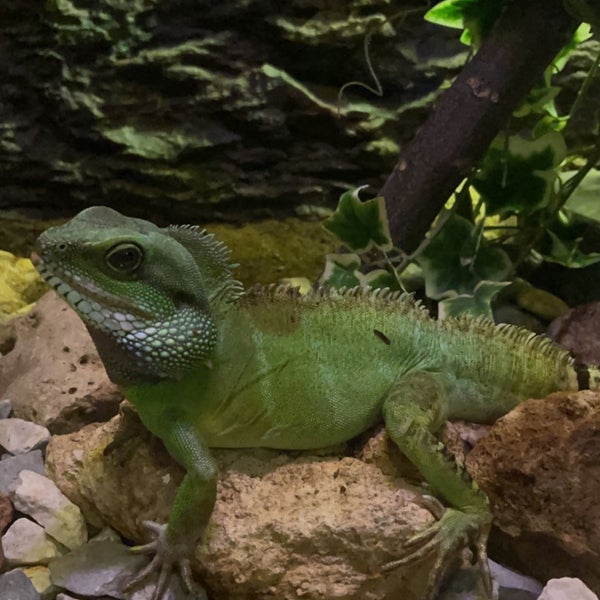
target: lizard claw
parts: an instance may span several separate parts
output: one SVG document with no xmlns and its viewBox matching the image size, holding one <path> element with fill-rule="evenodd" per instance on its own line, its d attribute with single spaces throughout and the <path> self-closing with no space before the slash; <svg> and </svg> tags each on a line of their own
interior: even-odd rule
<svg viewBox="0 0 600 600">
<path fill-rule="evenodd" d="M 405 549 L 410 551 L 404 556 L 382 566 L 382 572 L 387 572 L 414 562 L 436 552 L 437 557 L 429 575 L 426 590 L 426 600 L 435 598 L 440 588 L 447 570 L 459 556 L 461 549 L 474 544 L 484 590 L 487 597 L 492 598 L 492 581 L 487 558 L 487 543 L 491 523 L 487 513 L 473 513 L 450 508 L 446 510 L 441 519 L 426 529 L 410 538 L 405 544 Z"/>
<path fill-rule="evenodd" d="M 189 559 L 182 557 L 180 552 L 170 546 L 166 538 L 166 525 L 162 525 L 152 521 L 146 521 L 142 524 L 154 538 L 151 542 L 133 547 L 129 550 L 134 554 L 152 555 L 152 560 L 125 586 L 125 591 L 129 592 L 154 573 L 158 573 L 158 580 L 150 600 L 160 600 L 167 589 L 173 570 L 177 567 L 186 589 L 194 600 L 206 600 L 207 596 L 204 590 L 195 584 L 192 575 Z"/>
</svg>

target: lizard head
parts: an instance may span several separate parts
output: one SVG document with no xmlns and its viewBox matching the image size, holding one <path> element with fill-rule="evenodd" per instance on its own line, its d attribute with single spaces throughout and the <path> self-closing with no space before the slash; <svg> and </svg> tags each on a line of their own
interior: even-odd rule
<svg viewBox="0 0 600 600">
<path fill-rule="evenodd" d="M 208 361 L 217 339 L 212 306 L 225 296 L 235 294 L 236 287 L 225 262 L 226 250 L 208 234 L 193 228 L 160 228 L 145 220 L 126 217 L 108 207 L 92 207 L 83 211 L 66 224 L 48 229 L 38 238 L 32 259 L 41 275 L 76 311 L 90 331 L 111 379 L 119 383 L 140 379 L 178 378 L 189 368 Z"/>
</svg>

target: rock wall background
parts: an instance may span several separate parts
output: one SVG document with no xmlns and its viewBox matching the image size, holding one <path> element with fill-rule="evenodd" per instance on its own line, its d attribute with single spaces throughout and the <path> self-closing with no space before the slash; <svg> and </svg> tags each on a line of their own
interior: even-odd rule
<svg viewBox="0 0 600 600">
<path fill-rule="evenodd" d="M 294 0 L 282 3 L 265 0 L 103 0 L 16 0 L 0 6 L 0 212 L 3 220 L 16 219 L 14 211 L 31 216 L 68 216 L 86 206 L 101 203 L 162 222 L 219 220 L 237 221 L 259 216 L 286 214 L 299 205 L 333 205 L 341 189 L 367 182 L 379 188 L 393 165 L 401 144 L 413 135 L 442 83 L 450 78 L 466 59 L 466 49 L 458 41 L 457 32 L 423 22 L 426 5 L 385 0 Z M 370 55 L 384 92 L 380 98 L 356 86 L 346 90 L 342 118 L 337 115 L 337 92 L 346 83 L 357 79 L 372 85 L 364 57 L 365 34 L 371 30 Z"/>
</svg>

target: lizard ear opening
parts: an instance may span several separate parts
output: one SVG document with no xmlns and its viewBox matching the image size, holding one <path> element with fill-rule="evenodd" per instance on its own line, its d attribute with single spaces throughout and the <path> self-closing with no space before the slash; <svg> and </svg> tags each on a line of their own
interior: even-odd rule
<svg viewBox="0 0 600 600">
<path fill-rule="evenodd" d="M 234 279 L 232 271 L 237 265 L 230 263 L 230 251 L 223 243 L 215 239 L 214 235 L 194 226 L 182 225 L 184 226 L 170 226 L 162 231 L 182 245 L 189 253 L 195 262 L 203 278 L 206 289 L 206 294 L 211 305 L 216 301 L 232 302 L 239 298 L 243 293 L 243 287 L 241 283 Z"/>
</svg>

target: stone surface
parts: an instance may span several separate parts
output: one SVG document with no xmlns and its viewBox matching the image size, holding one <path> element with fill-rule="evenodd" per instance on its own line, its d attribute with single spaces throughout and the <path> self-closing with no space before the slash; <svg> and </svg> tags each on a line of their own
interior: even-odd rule
<svg viewBox="0 0 600 600">
<path fill-rule="evenodd" d="M 13 515 L 14 513 L 13 506 L 9 498 L 0 492 L 0 533 L 1 535 L 4 531 L 12 521 Z"/>
<path fill-rule="evenodd" d="M 152 574 L 132 592 L 125 593 L 124 589 L 130 581 L 148 561 L 147 557 L 132 554 L 126 546 L 119 542 L 104 540 L 87 544 L 64 556 L 50 562 L 51 579 L 54 584 L 74 593 L 95 598 L 99 596 L 131 600 L 149 600 L 157 582 L 157 574 Z M 170 578 L 168 587 L 160 600 L 195 600 L 183 590 L 178 575 Z"/>
<path fill-rule="evenodd" d="M 90 422 L 105 420 L 116 414 L 121 397 L 116 388 L 109 380 L 83 323 L 71 309 L 52 292 L 44 296 L 36 306 L 27 316 L 15 320 L 16 343 L 13 349 L 0 360 L 0 398 L 10 398 L 16 416 L 46 426 L 53 433 L 64 433 L 78 429 Z"/>
<path fill-rule="evenodd" d="M 147 562 L 147 558 L 131 554 L 123 544 L 110 541 L 101 541 L 87 544 L 64 556 L 54 559 L 50 564 L 51 583 L 73 593 L 88 596 L 95 596 L 108 595 L 117 598 L 125 598 L 123 590 L 134 573 L 138 570 Z"/>
<path fill-rule="evenodd" d="M 50 438 L 50 434 L 47 428 L 25 420 L 17 418 L 8 418 L 4 419 L 0 419 L 0 446 L 12 454 L 15 455 L 28 453 L 32 450 L 42 448 L 46 446 Z"/>
<path fill-rule="evenodd" d="M 26 518 L 21 518 L 14 522 L 1 539 L 6 563 L 13 566 L 47 564 L 53 558 L 62 553 L 57 545 L 45 532 L 40 526 Z"/>
<path fill-rule="evenodd" d="M 44 475 L 45 471 L 43 456 L 41 450 L 34 450 L 29 453 L 15 456 L 7 455 L 0 460 L 0 492 L 7 494 L 10 486 L 17 478 L 20 472 L 25 469 L 31 471 Z"/>
<path fill-rule="evenodd" d="M 400 478 L 384 474 L 377 466 L 351 457 L 292 455 L 263 450 L 214 451 L 220 467 L 218 496 L 206 543 L 197 548 L 193 566 L 213 596 L 234 600 L 244 598 L 340 598 L 370 600 L 400 596 L 405 600 L 420 600 L 432 558 L 385 575 L 380 573 L 381 566 L 399 556 L 403 541 L 432 521 L 431 515 L 415 503 L 417 496 Z M 130 539 L 142 542 L 144 535 L 141 522 L 148 519 L 165 522 L 182 473 L 159 444 L 148 444 L 147 436 L 115 444 L 106 455 L 103 451 L 114 439 L 122 425 L 122 417 L 117 417 L 102 426 L 89 426 L 79 434 L 54 437 L 48 449 L 47 468 L 65 494 L 78 504 L 90 507 L 110 525 Z"/>
<path fill-rule="evenodd" d="M 3 600 L 41 600 L 41 596 L 35 588 L 28 577 L 19 569 L 16 569 L 0 575 L 0 598 Z"/>
<path fill-rule="evenodd" d="M 31 517 L 39 524 L 43 526 L 47 534 L 68 548 L 73 549 L 85 543 L 87 539 L 87 528 L 80 509 L 65 496 L 60 491 L 52 480 L 44 476 L 31 471 L 23 470 L 11 486 L 9 492 L 9 496 L 17 510 Z"/>
<path fill-rule="evenodd" d="M 19 314 L 26 314 L 30 309 L 32 305 L 44 292 L 45 286 L 31 262 L 28 258 L 21 258 L 14 256 L 8 252 L 0 250 L 0 321 L 6 320 L 8 317 Z"/>
<path fill-rule="evenodd" d="M 57 591 L 56 586 L 53 585 L 50 579 L 50 572 L 47 566 L 37 565 L 30 567 L 26 567 L 22 569 L 24 573 L 30 580 L 35 588 L 40 594 L 43 600 L 50 600 L 55 598 Z"/>
<path fill-rule="evenodd" d="M 48 212 L 57 206 L 73 212 L 91 203 L 130 207 L 132 216 L 146 210 L 165 217 L 205 222 L 207 213 L 237 219 L 260 207 L 262 214 L 289 212 L 291 206 L 335 201 L 340 190 L 361 183 L 380 184 L 395 165 L 399 145 L 412 136 L 416 125 L 422 121 L 442 81 L 450 79 L 465 60 L 467 48 L 459 43 L 457 32 L 424 22 L 421 11 L 409 11 L 399 20 L 393 16 L 405 6 L 392 6 L 388 0 L 330 0 L 321 3 L 292 0 L 275 5 L 264 1 L 232 0 L 224 3 L 208 0 L 167 3 L 127 2 L 127 23 L 119 26 L 124 6 L 111 0 L 96 0 L 93 10 L 84 2 L 55 2 L 47 6 L 18 0 L 6 3 L 1 24 L 4 56 L 20 58 L 6 63 L 5 128 L 0 131 L 0 173 L 5 183 L 3 208 L 36 206 Z M 363 49 L 366 32 L 373 30 L 373 61 L 385 93 L 382 98 L 350 87 L 344 95 L 342 119 L 337 115 L 337 94 L 343 84 L 358 79 L 369 80 Z M 50 48 L 51 60 L 42 56 Z"/>
<path fill-rule="evenodd" d="M 594 592 L 600 590 L 600 566 L 597 557 L 600 552 L 600 442 L 600 392 L 583 391 L 578 393 L 556 393 L 543 400 L 529 400 L 498 421 L 487 435 L 467 457 L 467 468 L 489 498 L 498 530 L 491 543 L 491 556 L 543 581 L 559 576 L 579 576 Z"/>
<path fill-rule="evenodd" d="M 538 600 L 598 600 L 598 596 L 591 591 L 581 580 L 574 578 L 560 578 L 558 579 L 552 579 L 548 582 Z"/>
<path fill-rule="evenodd" d="M 543 588 L 542 584 L 533 578 L 525 576 L 493 561 L 489 559 L 490 569 L 494 579 L 498 584 L 501 593 L 508 593 L 507 590 L 519 591 L 526 592 L 536 600 Z"/>
<path fill-rule="evenodd" d="M 558 343 L 570 351 L 577 360 L 585 364 L 600 365 L 600 302 L 585 304 L 571 310 L 566 314 L 553 321 L 548 330 L 548 335 Z"/>
<path fill-rule="evenodd" d="M 12 411 L 12 407 L 10 399 L 2 399 L 4 400 L 0 400 L 0 419 L 4 419 L 9 417 Z"/>
</svg>

